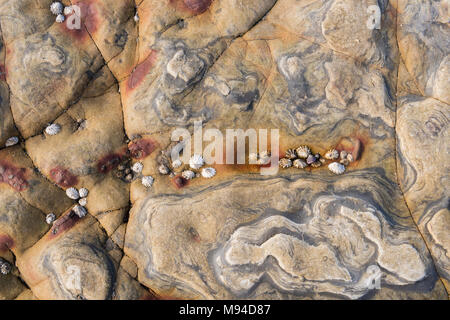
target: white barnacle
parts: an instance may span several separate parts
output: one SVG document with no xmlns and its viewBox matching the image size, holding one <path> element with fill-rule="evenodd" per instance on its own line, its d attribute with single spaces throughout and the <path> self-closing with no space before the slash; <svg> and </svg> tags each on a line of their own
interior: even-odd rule
<svg viewBox="0 0 450 320">
<path fill-rule="evenodd" d="M 82 199 L 79 199 L 78 203 L 80 204 L 78 205 L 85 206 L 87 205 L 87 198 L 81 198 Z"/>
<path fill-rule="evenodd" d="M 50 8 L 51 12 L 55 15 L 59 15 L 63 13 L 63 9 L 64 7 L 62 3 L 60 2 L 53 2 L 50 6 Z"/>
<path fill-rule="evenodd" d="M 5 147 L 10 147 L 15 145 L 18 144 L 19 140 L 19 138 L 17 137 L 10 137 L 10 138 L 6 140 Z"/>
<path fill-rule="evenodd" d="M 11 264 L 7 261 L 0 258 L 0 273 L 4 275 L 8 275 L 11 271 Z"/>
<path fill-rule="evenodd" d="M 324 156 L 325 158 L 330 160 L 334 160 L 338 159 L 340 155 L 339 156 L 339 152 L 335 149 L 330 149 L 330 150 L 326 152 Z"/>
<path fill-rule="evenodd" d="M 79 189 L 79 196 L 82 198 L 84 198 L 88 196 L 89 190 L 86 188 L 83 188 Z"/>
<path fill-rule="evenodd" d="M 211 178 L 215 176 L 216 174 L 216 170 L 213 168 L 210 167 L 202 169 L 201 173 L 204 178 Z"/>
<path fill-rule="evenodd" d="M 143 164 L 139 162 L 138 162 L 134 164 L 131 169 L 132 169 L 133 172 L 137 173 L 141 173 L 143 169 Z"/>
<path fill-rule="evenodd" d="M 152 187 L 152 186 L 154 182 L 154 178 L 150 176 L 144 176 L 143 178 L 142 176 L 141 182 L 144 187 L 148 188 Z"/>
<path fill-rule="evenodd" d="M 311 153 L 311 151 L 309 147 L 307 146 L 301 146 L 296 149 L 297 155 L 299 158 L 306 159 Z"/>
<path fill-rule="evenodd" d="M 87 211 L 86 208 L 80 205 L 76 205 L 73 209 L 73 212 L 80 218 L 82 218 L 87 215 Z"/>
<path fill-rule="evenodd" d="M 204 160 L 202 156 L 198 154 L 195 154 L 190 158 L 189 163 L 189 164 L 192 169 L 200 169 L 204 164 Z"/>
<path fill-rule="evenodd" d="M 286 158 L 283 158 L 279 160 L 279 166 L 282 168 L 288 168 L 292 166 L 292 162 L 291 160 Z"/>
<path fill-rule="evenodd" d="M 77 189 L 73 187 L 66 189 L 66 194 L 70 199 L 77 200 L 80 198 L 79 193 Z"/>
<path fill-rule="evenodd" d="M 334 162 L 328 165 L 328 169 L 335 174 L 339 175 L 344 173 L 345 171 L 345 166 L 337 162 Z"/>
<path fill-rule="evenodd" d="M 46 223 L 50 225 L 56 220 L 56 215 L 53 213 L 49 213 L 48 215 L 47 213 L 46 219 Z"/>
<path fill-rule="evenodd" d="M 341 150 L 340 157 L 342 159 L 346 159 L 348 154 L 348 152 L 344 150 L 342 152 Z"/>
<path fill-rule="evenodd" d="M 134 21 L 137 22 L 139 22 L 140 19 L 138 13 L 136 13 L 134 17 Z"/>
<path fill-rule="evenodd" d="M 263 165 L 265 165 L 269 163 L 271 159 L 270 160 L 271 155 L 270 152 L 264 151 L 260 153 L 258 161 L 258 164 Z"/>
<path fill-rule="evenodd" d="M 307 167 L 307 163 L 303 160 L 299 159 L 295 159 L 297 160 L 294 160 L 293 165 L 294 167 L 299 169 L 303 169 Z"/>
<path fill-rule="evenodd" d="M 65 18 L 63 14 L 58 14 L 55 20 L 57 23 L 61 23 L 64 22 Z"/>
<path fill-rule="evenodd" d="M 190 170 L 186 170 L 182 172 L 182 177 L 186 179 L 186 180 L 190 180 L 194 178 L 195 178 L 196 174 L 192 171 Z"/>
<path fill-rule="evenodd" d="M 170 173 L 170 171 L 168 167 L 166 165 L 162 164 L 158 167 L 158 171 L 163 175 L 166 175 Z"/>
<path fill-rule="evenodd" d="M 58 124 L 50 124 L 45 130 L 45 132 L 49 135 L 54 136 L 52 135 L 57 135 L 61 130 L 61 126 Z"/>
<path fill-rule="evenodd" d="M 68 6 L 64 8 L 64 15 L 67 15 L 65 16 L 72 14 L 74 10 L 72 6 Z"/>
<path fill-rule="evenodd" d="M 182 161 L 178 159 L 172 162 L 172 167 L 174 168 L 178 168 L 182 166 Z"/>
</svg>

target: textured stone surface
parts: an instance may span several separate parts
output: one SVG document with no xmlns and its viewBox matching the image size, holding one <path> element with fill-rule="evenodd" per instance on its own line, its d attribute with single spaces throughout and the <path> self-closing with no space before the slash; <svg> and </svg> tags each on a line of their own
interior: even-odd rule
<svg viewBox="0 0 450 320">
<path fill-rule="evenodd" d="M 0 299 L 447 299 L 450 288 L 449 135 L 450 108 L 449 10 L 447 1 L 415 0 L 85 0 L 61 1 L 80 7 L 81 29 L 70 29 L 66 23 L 56 23 L 50 8 L 51 0 L 0 0 L 0 258 L 13 265 L 9 275 L 0 275 Z M 279 154 L 306 144 L 322 155 L 332 148 L 349 153 L 354 158 L 341 176 L 327 170 L 329 161 L 317 168 L 286 168 L 271 176 L 260 176 L 258 165 L 212 165 L 217 174 L 212 179 L 180 177 L 188 163 L 172 169 L 166 156 L 174 146 L 170 133 L 178 127 L 194 132 L 194 123 L 202 120 L 204 129 L 280 129 Z M 81 219 L 73 211 L 78 201 L 67 198 L 65 190 L 72 187 L 89 189 L 85 204 L 88 214 Z M 373 6 L 380 9 L 380 29 L 369 28 Z M 43 130 L 51 124 L 58 124 L 62 131 L 52 136 Z M 379 290 L 371 286 L 374 272 L 382 278 Z M 7 138 L 19 137 L 19 144 L 5 148 Z M 142 185 L 142 176 L 155 178 L 152 187 Z M 51 226 L 44 219 L 50 212 L 58 218 Z M 130 167 L 139 162 L 143 172 L 133 172 Z M 160 165 L 174 171 L 165 175 Z"/>
</svg>

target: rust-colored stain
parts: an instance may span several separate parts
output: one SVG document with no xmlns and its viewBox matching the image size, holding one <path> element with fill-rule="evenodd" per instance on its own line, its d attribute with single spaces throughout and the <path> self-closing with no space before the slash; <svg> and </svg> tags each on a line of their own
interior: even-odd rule
<svg viewBox="0 0 450 320">
<path fill-rule="evenodd" d="M 1 234 L 3 235 L 0 235 L 0 252 L 4 252 L 13 248 L 14 246 L 14 240 L 9 236 L 5 234 Z"/>
<path fill-rule="evenodd" d="M 4 65 L 0 65 L 0 80 L 5 81 L 6 81 L 6 77 L 7 73 L 6 68 Z"/>
<path fill-rule="evenodd" d="M 127 88 L 128 90 L 132 90 L 139 86 L 142 82 L 151 69 L 155 64 L 157 59 L 157 51 L 153 50 L 151 50 L 151 51 L 147 58 L 142 62 L 138 65 L 136 67 L 133 71 L 128 79 L 127 84 Z"/>
<path fill-rule="evenodd" d="M 75 1 L 72 3 L 80 8 L 80 28 L 73 28 L 69 22 L 74 21 L 76 13 L 75 10 L 72 14 L 68 15 L 63 23 L 59 24 L 62 32 L 67 34 L 77 41 L 82 42 L 90 38 L 89 33 L 93 34 L 97 31 L 100 24 L 100 21 L 97 8 L 98 2 L 97 0 L 84 0 L 80 1 Z"/>
<path fill-rule="evenodd" d="M 0 161 L 0 181 L 7 184 L 17 191 L 23 191 L 28 188 L 29 184 L 25 177 L 26 169 L 24 168 L 19 168 L 5 161 Z"/>
<path fill-rule="evenodd" d="M 189 181 L 181 176 L 177 176 L 173 178 L 172 181 L 176 188 L 180 189 L 187 186 L 189 183 Z"/>
<path fill-rule="evenodd" d="M 58 236 L 66 231 L 71 229 L 77 222 L 81 220 L 72 210 L 62 216 L 54 222 L 52 227 L 50 230 L 49 234 L 49 238 L 52 239 Z"/>
<path fill-rule="evenodd" d="M 352 155 L 355 161 L 359 160 L 361 156 L 364 149 L 364 147 L 363 143 L 360 138 L 352 137 L 346 137 L 341 139 L 336 148 L 339 152 L 344 151 L 344 150 Z"/>
<path fill-rule="evenodd" d="M 51 180 L 55 182 L 58 186 L 65 188 L 67 188 L 72 187 L 78 183 L 78 178 L 74 175 L 68 170 L 61 167 L 57 167 L 50 170 L 50 176 Z"/>
<path fill-rule="evenodd" d="M 107 155 L 99 160 L 97 164 L 97 168 L 98 172 L 105 174 L 116 168 L 120 163 L 122 160 L 122 155 L 121 155 L 117 153 L 113 153 L 108 155 Z"/>
<path fill-rule="evenodd" d="M 158 144 L 158 143 L 151 139 L 141 139 L 130 143 L 128 148 L 130 152 L 131 157 L 138 160 L 146 158 L 149 155 L 157 148 Z"/>
<path fill-rule="evenodd" d="M 186 12 L 192 15 L 198 15 L 203 13 L 208 10 L 208 9 L 211 5 L 213 1 L 214 0 L 169 0 L 169 4 L 177 10 Z"/>
</svg>

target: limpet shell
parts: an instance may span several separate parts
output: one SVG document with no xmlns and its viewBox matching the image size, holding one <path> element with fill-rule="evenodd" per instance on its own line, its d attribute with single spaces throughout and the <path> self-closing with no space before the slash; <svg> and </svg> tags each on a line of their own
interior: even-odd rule
<svg viewBox="0 0 450 320">
<path fill-rule="evenodd" d="M 65 18 L 63 14 L 58 14 L 55 20 L 57 23 L 61 23 L 64 22 Z"/>
<path fill-rule="evenodd" d="M 306 146 L 301 146 L 296 149 L 297 155 L 299 158 L 306 159 L 310 154 L 311 156 L 311 150 L 308 146 L 304 145 Z"/>
<path fill-rule="evenodd" d="M 188 170 L 186 170 L 182 172 L 182 177 L 187 180 L 191 180 L 191 179 L 195 178 L 196 174 L 192 171 Z"/>
<path fill-rule="evenodd" d="M 296 159 L 295 161 L 294 159 L 293 166 L 296 168 L 303 169 L 307 167 L 307 163 L 304 160 L 300 159 Z"/>
<path fill-rule="evenodd" d="M 326 152 L 324 156 L 325 158 L 330 160 L 334 160 L 338 159 L 340 155 L 338 151 L 335 149 L 330 149 L 330 150 Z"/>
<path fill-rule="evenodd" d="M 132 169 L 133 172 L 137 173 L 141 173 L 143 169 L 143 164 L 139 162 L 138 162 L 134 164 L 131 169 Z"/>
<path fill-rule="evenodd" d="M 166 165 L 162 164 L 158 167 L 158 171 L 163 175 L 166 175 L 170 173 L 170 171 L 168 167 Z"/>
<path fill-rule="evenodd" d="M 345 166 L 337 162 L 334 162 L 328 165 L 328 169 L 332 172 L 338 175 L 343 174 L 345 171 Z"/>
<path fill-rule="evenodd" d="M 48 215 L 47 213 L 46 219 L 46 223 L 50 225 L 56 220 L 56 215 L 53 213 L 49 213 Z"/>
<path fill-rule="evenodd" d="M 79 193 L 77 189 L 73 187 L 66 189 L 66 194 L 69 198 L 74 200 L 78 200 L 80 197 Z"/>
<path fill-rule="evenodd" d="M 174 168 L 178 168 L 182 166 L 182 161 L 178 159 L 172 162 L 172 167 Z"/>
<path fill-rule="evenodd" d="M 73 212 L 80 218 L 82 218 L 87 215 L 87 211 L 86 208 L 80 205 L 76 205 L 73 209 Z"/>
<path fill-rule="evenodd" d="M 193 169 L 200 169 L 204 164 L 204 160 L 202 156 L 197 154 L 195 154 L 190 158 L 189 163 L 190 167 Z"/>
<path fill-rule="evenodd" d="M 52 135 L 57 135 L 61 130 L 61 126 L 58 124 L 50 124 L 45 130 L 45 132 L 49 135 L 54 136 Z"/>
<path fill-rule="evenodd" d="M 59 15 L 64 12 L 63 11 L 64 6 L 63 5 L 61 2 L 53 2 L 50 6 L 50 8 L 51 12 L 55 15 Z"/>
<path fill-rule="evenodd" d="M 86 188 L 83 188 L 79 189 L 79 196 L 82 198 L 84 198 L 88 196 L 89 190 Z"/>
<path fill-rule="evenodd" d="M 6 140 L 5 147 L 10 147 L 15 145 L 18 144 L 19 140 L 19 138 L 17 137 L 10 137 L 10 138 Z"/>
<path fill-rule="evenodd" d="M 79 205 L 83 206 L 86 206 L 87 204 L 87 198 L 82 198 L 78 201 Z"/>
<path fill-rule="evenodd" d="M 288 168 L 292 166 L 292 162 L 291 160 L 286 158 L 283 158 L 279 160 L 279 166 L 282 168 Z"/>
<path fill-rule="evenodd" d="M 204 178 L 211 178 L 215 176 L 216 174 L 216 170 L 213 168 L 210 167 L 202 169 L 201 174 Z"/>
<path fill-rule="evenodd" d="M 150 176 L 145 176 L 143 177 L 142 177 L 141 181 L 143 186 L 147 188 L 153 187 L 152 186 L 154 182 L 154 178 Z"/>
<path fill-rule="evenodd" d="M 292 149 L 288 149 L 285 153 L 285 158 L 292 160 L 297 158 L 297 154 L 296 150 Z"/>
</svg>

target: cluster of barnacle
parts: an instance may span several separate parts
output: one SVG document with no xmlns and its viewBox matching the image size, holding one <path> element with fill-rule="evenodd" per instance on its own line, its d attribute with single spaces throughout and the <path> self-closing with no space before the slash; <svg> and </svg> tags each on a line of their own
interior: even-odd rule
<svg viewBox="0 0 450 320">
<path fill-rule="evenodd" d="M 181 177 L 187 180 L 191 180 L 197 177 L 202 177 L 208 179 L 213 177 L 216 175 L 216 171 L 213 167 L 208 167 L 201 169 L 205 164 L 205 160 L 200 154 L 194 154 L 189 160 L 189 165 L 183 166 L 182 161 L 178 159 L 173 161 L 170 166 L 168 163 L 167 159 L 164 159 L 158 168 L 158 170 L 162 175 L 166 175 L 175 176 L 177 172 L 181 172 Z"/>
<path fill-rule="evenodd" d="M 313 153 L 308 146 L 301 146 L 296 149 L 288 149 L 285 154 L 285 157 L 279 160 L 279 166 L 282 168 L 289 168 L 293 166 L 299 169 L 303 169 L 309 166 L 315 168 L 317 168 L 325 164 L 327 160 L 334 161 L 328 165 L 328 169 L 332 172 L 339 175 L 345 173 L 345 167 L 355 160 L 352 155 L 348 153 L 344 150 L 340 152 L 335 149 L 331 149 L 325 153 L 323 157 L 318 153 Z"/>
<path fill-rule="evenodd" d="M 123 162 L 117 166 L 116 177 L 117 177 L 125 182 L 130 183 L 138 178 L 141 178 L 141 182 L 146 188 L 150 188 L 154 182 L 154 178 L 150 176 L 143 176 L 142 173 L 144 167 L 142 163 L 138 162 L 131 164 L 131 159 L 125 158 Z"/>
<path fill-rule="evenodd" d="M 80 188 L 79 190 L 73 187 L 66 189 L 66 194 L 70 199 L 74 200 L 78 200 L 78 204 L 72 209 L 72 212 L 76 214 L 79 218 L 84 218 L 87 214 L 87 210 L 85 207 L 87 204 L 87 197 L 89 192 L 88 189 L 84 188 Z M 54 213 L 50 213 L 46 215 L 46 220 L 47 224 L 53 224 L 56 219 L 56 215 Z"/>
<path fill-rule="evenodd" d="M 0 273 L 4 275 L 6 275 L 10 273 L 12 268 L 10 263 L 7 261 L 1 258 L 0 259 Z"/>
<path fill-rule="evenodd" d="M 64 7 L 64 5 L 60 2 L 53 2 L 50 7 L 50 11 L 55 15 L 56 15 L 56 19 L 54 20 L 58 23 L 61 23 L 65 21 L 65 16 L 72 14 L 74 10 L 71 6 Z"/>
</svg>

